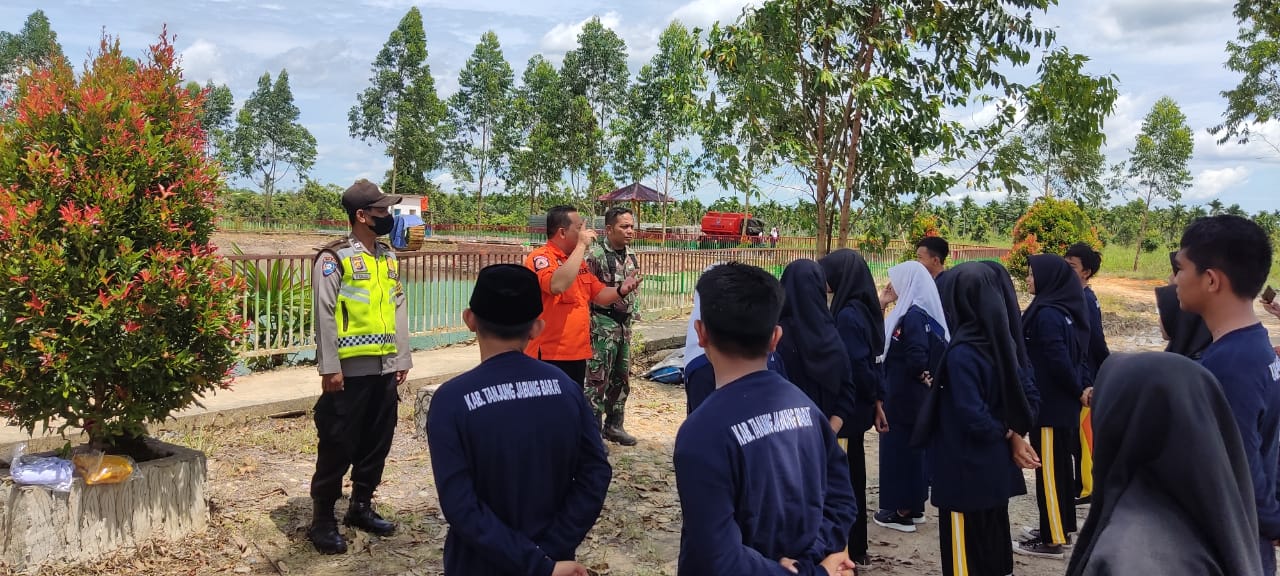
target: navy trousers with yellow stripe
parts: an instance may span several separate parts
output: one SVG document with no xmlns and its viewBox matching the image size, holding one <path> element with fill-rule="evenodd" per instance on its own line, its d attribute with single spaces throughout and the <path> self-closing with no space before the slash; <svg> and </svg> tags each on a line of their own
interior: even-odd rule
<svg viewBox="0 0 1280 576">
<path fill-rule="evenodd" d="M 1007 506 L 976 512 L 963 513 L 944 509 L 939 509 L 940 543 L 942 571 L 944 576 L 1006 576 L 1013 573 L 1014 566 L 1008 510 Z"/>
<path fill-rule="evenodd" d="M 1074 476 L 1073 447 L 1078 444 L 1078 430 L 1074 428 L 1042 427 L 1030 433 L 1032 446 L 1040 456 L 1042 467 L 1036 471 L 1037 501 L 1040 517 L 1040 537 L 1047 544 L 1066 544 L 1068 535 L 1077 531 L 1074 501 L 1076 494 L 1076 484 Z"/>
</svg>

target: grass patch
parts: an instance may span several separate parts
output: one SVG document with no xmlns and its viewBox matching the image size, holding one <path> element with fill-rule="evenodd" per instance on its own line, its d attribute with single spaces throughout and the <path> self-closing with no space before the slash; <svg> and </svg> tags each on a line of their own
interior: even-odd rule
<svg viewBox="0 0 1280 576">
<path fill-rule="evenodd" d="M 225 432 L 221 432 L 217 429 L 206 426 L 177 432 L 167 432 L 161 435 L 161 440 L 174 444 L 186 447 L 203 453 L 208 457 L 213 457 L 224 445 Z"/>
<path fill-rule="evenodd" d="M 1103 262 L 1099 275 L 1104 276 L 1150 280 L 1165 280 L 1171 272 L 1168 254 L 1171 250 L 1161 249 L 1149 253 L 1145 252 L 1139 256 L 1137 272 L 1132 268 L 1136 247 L 1132 245 L 1107 245 L 1103 251 Z M 1280 289 L 1280 250 L 1276 250 L 1268 279 L 1269 284 Z"/>
<path fill-rule="evenodd" d="M 256 447 L 267 451 L 288 454 L 316 454 L 317 440 L 316 433 L 309 419 L 299 419 L 295 421 L 282 422 L 268 429 L 256 428 L 243 430 L 236 440 L 236 445 Z"/>
<path fill-rule="evenodd" d="M 1157 250 L 1153 252 L 1144 252 L 1139 256 L 1137 270 L 1134 270 L 1134 257 L 1136 246 L 1111 244 L 1105 247 L 1102 252 L 1102 267 L 1098 275 L 1116 277 L 1140 279 L 1164 279 L 1168 277 L 1171 271 L 1168 255 L 1168 250 Z"/>
</svg>

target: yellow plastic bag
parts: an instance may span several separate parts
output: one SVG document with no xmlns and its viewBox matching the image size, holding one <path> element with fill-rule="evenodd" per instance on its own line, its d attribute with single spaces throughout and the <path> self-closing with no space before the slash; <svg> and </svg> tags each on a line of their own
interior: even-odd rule
<svg viewBox="0 0 1280 576">
<path fill-rule="evenodd" d="M 74 455 L 73 459 L 77 472 L 84 478 L 86 485 L 113 484 L 120 483 L 130 478 L 134 471 L 135 465 L 129 457 L 109 455 L 97 451 L 88 453 Z"/>
</svg>

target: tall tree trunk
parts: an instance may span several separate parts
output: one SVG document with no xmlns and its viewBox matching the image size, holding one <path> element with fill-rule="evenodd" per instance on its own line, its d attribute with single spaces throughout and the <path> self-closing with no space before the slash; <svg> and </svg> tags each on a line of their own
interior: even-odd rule
<svg viewBox="0 0 1280 576">
<path fill-rule="evenodd" d="M 1133 271 L 1137 272 L 1139 263 L 1140 256 L 1142 252 L 1150 207 L 1153 194 L 1153 190 L 1149 188 L 1145 203 L 1140 226 L 1139 234 L 1137 238 L 1137 246 L 1133 266 Z"/>
<path fill-rule="evenodd" d="M 476 223 L 478 227 L 483 225 L 483 195 L 484 183 L 486 172 L 488 130 L 486 121 L 486 125 L 482 128 L 482 140 L 478 165 L 477 219 Z"/>
<path fill-rule="evenodd" d="M 670 186 L 671 170 L 671 155 L 670 153 L 671 141 L 667 139 L 665 147 L 665 159 L 666 165 L 664 173 L 663 198 L 661 198 L 662 210 L 662 222 L 661 241 L 660 245 L 665 248 L 667 236 L 667 212 Z"/>
<path fill-rule="evenodd" d="M 396 191 L 396 178 L 398 171 L 398 151 L 393 153 L 393 166 L 391 178 L 391 194 L 395 195 Z"/>
<path fill-rule="evenodd" d="M 393 150 L 393 166 L 391 178 L 391 194 L 396 194 L 396 181 L 398 170 L 398 157 L 400 149 L 398 140 L 399 136 L 399 115 L 397 114 L 396 116 L 394 128 L 393 127 L 395 142 L 392 146 Z"/>
<path fill-rule="evenodd" d="M 853 110 L 850 139 L 845 170 L 845 179 L 843 195 L 840 202 L 839 236 L 838 247 L 843 248 L 847 247 L 851 226 L 851 205 L 855 188 L 860 151 L 861 132 L 865 107 L 858 101 Z M 875 52 L 874 46 L 863 37 L 862 42 L 861 67 L 861 78 L 864 82 L 869 78 Z M 882 8 L 876 4 L 868 24 L 869 29 L 879 25 Z"/>
</svg>

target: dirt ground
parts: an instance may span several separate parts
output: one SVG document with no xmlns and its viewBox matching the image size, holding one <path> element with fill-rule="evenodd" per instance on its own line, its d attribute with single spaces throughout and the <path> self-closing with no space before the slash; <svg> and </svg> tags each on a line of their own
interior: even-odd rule
<svg viewBox="0 0 1280 576">
<path fill-rule="evenodd" d="M 370 538 L 361 533 L 344 531 L 354 542 L 346 556 L 319 557 L 305 540 L 305 529 L 311 515 L 308 488 L 314 461 L 314 426 L 308 417 L 279 420 L 268 419 L 228 429 L 209 429 L 170 435 L 164 439 L 204 450 L 209 456 L 211 526 L 205 533 L 177 542 L 161 542 L 123 552 L 89 566 L 49 566 L 42 574 L 74 576 L 101 575 L 309 574 L 326 575 L 439 574 L 446 526 L 437 501 L 425 442 L 413 436 L 412 401 L 401 404 L 401 420 L 376 504 L 383 515 L 401 524 L 396 536 L 384 539 Z M 601 519 L 579 550 L 580 559 L 598 574 L 641 576 L 675 574 L 681 520 L 671 463 L 674 436 L 684 416 L 684 390 L 635 378 L 628 406 L 630 430 L 641 440 L 636 447 L 610 446 L 614 477 Z M 1101 279 L 1095 286 L 1105 310 L 1109 341 L 1114 352 L 1161 348 L 1150 282 Z M 904 534 L 870 525 L 870 542 L 874 563 L 865 573 L 892 576 L 939 573 L 936 510 L 930 509 L 927 521 L 916 534 Z M 1016 573 L 1025 576 L 1059 575 L 1065 571 L 1066 561 L 1018 557 Z M 1014 535 L 1036 519 L 1034 495 L 1013 499 L 1010 509 Z M 877 502 L 877 442 L 873 432 L 866 435 L 872 506 Z M 1076 510 L 1082 523 L 1087 509 Z"/>
</svg>

